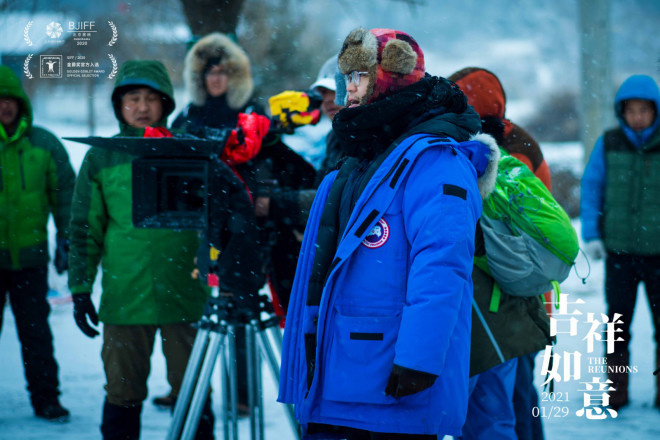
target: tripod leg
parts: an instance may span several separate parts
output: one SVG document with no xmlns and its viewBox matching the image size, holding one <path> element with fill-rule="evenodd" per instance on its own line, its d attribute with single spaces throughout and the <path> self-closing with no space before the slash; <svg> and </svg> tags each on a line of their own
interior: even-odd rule
<svg viewBox="0 0 660 440">
<path fill-rule="evenodd" d="M 278 360 L 272 347 L 267 335 L 264 330 L 259 333 L 259 338 L 260 346 L 269 364 L 273 379 L 277 387 L 279 387 L 279 383 L 280 369 Z"/>
<path fill-rule="evenodd" d="M 227 325 L 228 332 L 227 333 L 228 341 L 227 348 L 223 365 L 223 374 L 222 378 L 223 382 L 223 419 L 225 440 L 230 440 L 229 428 L 231 427 L 233 440 L 238 440 L 238 392 L 237 385 L 238 381 L 237 370 L 236 338 L 235 325 Z M 226 395 L 229 390 L 229 396 Z"/>
<path fill-rule="evenodd" d="M 258 329 L 258 321 L 252 320 L 246 327 L 248 382 L 248 389 L 250 413 L 250 424 L 251 440 L 262 440 L 264 437 L 263 408 L 262 399 L 260 358 L 258 349 L 256 336 Z"/>
<path fill-rule="evenodd" d="M 283 346 L 283 338 L 282 333 L 279 327 L 277 326 L 271 326 L 273 327 L 269 327 L 270 332 L 275 343 L 277 348 L 278 353 L 281 355 Z"/>
<path fill-rule="evenodd" d="M 190 440 L 195 436 L 204 405 L 208 397 L 208 392 L 210 384 L 210 380 L 217 357 L 223 345 L 225 334 L 214 332 L 210 335 L 207 353 L 201 368 L 197 385 L 195 389 L 186 421 L 180 440 Z"/>
<path fill-rule="evenodd" d="M 279 388 L 280 369 L 279 364 L 267 334 L 262 330 L 259 335 L 260 346 L 268 362 L 276 387 Z M 291 427 L 297 439 L 301 439 L 301 434 L 300 427 L 295 418 L 294 409 L 292 405 L 286 404 L 285 407 L 287 416 Z M 279 342 L 281 343 L 281 334 L 277 328 L 271 328 L 274 330 L 272 333 L 276 342 L 278 341 L 277 336 L 279 336 Z M 279 346 L 281 354 L 281 344 Z"/>
<path fill-rule="evenodd" d="M 197 378 L 200 367 L 208 346 L 209 328 L 200 328 L 197 332 L 191 353 L 188 362 L 180 390 L 175 405 L 172 421 L 166 439 L 169 440 L 174 440 L 178 439 L 183 425 L 185 416 Z"/>
<path fill-rule="evenodd" d="M 227 352 L 231 343 L 231 339 L 229 335 L 228 338 L 227 347 L 222 350 L 221 363 L 221 384 L 222 406 L 222 416 L 224 440 L 229 440 L 230 436 L 229 416 L 228 412 L 231 408 L 228 395 L 229 385 L 228 357 Z"/>
<path fill-rule="evenodd" d="M 263 394 L 262 367 L 262 358 L 257 339 L 257 335 L 259 332 L 259 328 L 256 321 L 253 323 L 254 339 L 253 337 L 254 344 L 255 364 L 255 372 L 257 399 L 259 411 L 258 416 L 259 436 L 259 440 L 265 440 L 265 432 Z"/>
</svg>

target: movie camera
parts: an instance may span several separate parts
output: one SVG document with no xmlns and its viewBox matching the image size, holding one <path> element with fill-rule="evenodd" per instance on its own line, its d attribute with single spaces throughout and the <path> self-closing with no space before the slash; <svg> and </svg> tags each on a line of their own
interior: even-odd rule
<svg viewBox="0 0 660 440">
<path fill-rule="evenodd" d="M 252 439 L 264 439 L 264 430 L 261 379 L 261 356 L 268 361 L 275 382 L 279 383 L 279 364 L 270 343 L 274 341 L 281 354 L 281 335 L 277 327 L 280 321 L 266 297 L 260 296 L 250 301 L 220 295 L 217 282 L 213 283 L 222 236 L 226 229 L 228 212 L 245 211 L 240 217 L 250 218 L 253 209 L 243 183 L 232 169 L 222 160 L 223 152 L 229 142 L 243 142 L 246 135 L 240 127 L 220 129 L 205 127 L 200 132 L 169 137 L 94 137 L 65 139 L 136 156 L 132 163 L 132 220 L 135 227 L 203 231 L 209 245 L 199 253 L 208 255 L 208 261 L 200 263 L 198 255 L 198 266 L 209 265 L 200 272 L 208 274 L 209 285 L 214 286 L 214 296 L 208 300 L 201 320 L 197 323 L 198 331 L 175 408 L 168 439 L 191 439 L 195 434 L 210 385 L 210 379 L 216 360 L 220 359 L 223 394 L 223 417 L 225 439 L 238 439 L 237 392 L 235 326 L 245 326 L 247 338 L 248 362 L 248 391 L 250 407 L 250 430 Z M 320 118 L 321 96 L 315 92 L 286 91 L 270 98 L 271 117 L 268 135 L 290 134 L 299 126 L 316 124 Z M 286 411 L 294 433 L 299 439 L 300 433 L 291 407 L 287 406 Z"/>
</svg>

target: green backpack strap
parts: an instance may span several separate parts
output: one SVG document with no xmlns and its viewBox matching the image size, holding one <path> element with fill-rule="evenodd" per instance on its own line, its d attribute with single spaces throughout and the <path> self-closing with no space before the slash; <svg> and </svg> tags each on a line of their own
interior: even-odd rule
<svg viewBox="0 0 660 440">
<path fill-rule="evenodd" d="M 501 291 L 500 287 L 497 282 L 494 282 L 492 291 L 490 304 L 489 307 L 489 311 L 493 313 L 498 313 L 501 297 Z"/>
<path fill-rule="evenodd" d="M 561 290 L 560 285 L 556 280 L 552 280 L 551 283 L 554 293 L 554 306 L 557 311 L 560 307 L 560 298 Z"/>
</svg>

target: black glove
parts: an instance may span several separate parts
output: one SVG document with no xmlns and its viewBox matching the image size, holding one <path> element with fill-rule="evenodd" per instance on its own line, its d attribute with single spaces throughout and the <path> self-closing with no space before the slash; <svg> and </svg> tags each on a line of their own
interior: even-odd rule
<svg viewBox="0 0 660 440">
<path fill-rule="evenodd" d="M 54 265 L 56 270 L 58 274 L 61 274 L 68 269 L 69 240 L 62 237 L 58 237 L 56 241 L 57 243 L 55 254 Z"/>
<path fill-rule="evenodd" d="M 74 305 L 74 318 L 77 325 L 86 336 L 93 338 L 100 334 L 100 333 L 88 324 L 87 317 L 94 325 L 98 325 L 98 317 L 91 299 L 91 293 L 80 293 L 73 295 Z"/>
<path fill-rule="evenodd" d="M 394 364 L 385 390 L 385 394 L 398 398 L 414 394 L 422 391 L 432 386 L 438 376 L 433 374 L 406 368 Z"/>
</svg>

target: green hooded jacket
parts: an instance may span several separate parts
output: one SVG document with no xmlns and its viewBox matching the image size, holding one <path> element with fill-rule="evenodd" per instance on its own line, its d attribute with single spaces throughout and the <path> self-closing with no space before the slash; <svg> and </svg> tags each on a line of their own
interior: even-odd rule
<svg viewBox="0 0 660 440">
<path fill-rule="evenodd" d="M 166 229 L 140 229 L 132 226 L 132 162 L 136 157 L 129 154 L 93 147 L 87 153 L 82 164 L 74 193 L 71 220 L 71 246 L 69 264 L 69 286 L 73 294 L 92 292 L 99 262 L 102 270 L 102 292 L 98 318 L 107 324 L 128 325 L 160 325 L 199 320 L 209 291 L 200 281 L 190 277 L 194 269 L 194 261 L 199 245 L 198 233 L 194 231 L 177 231 Z M 120 116 L 121 87 L 141 85 L 147 86 L 161 93 L 164 100 L 162 119 L 156 125 L 165 126 L 167 117 L 174 107 L 171 83 L 164 66 L 156 61 L 129 61 L 123 65 L 118 74 L 113 94 L 113 101 L 120 124 L 120 136 L 143 136 L 144 130 L 128 126 Z"/>
<path fill-rule="evenodd" d="M 18 124 L 15 131 L 10 136 L 5 130 L 4 126 L 0 123 L 0 270 L 16 270 L 46 265 L 49 261 L 47 224 L 50 213 L 53 214 L 58 237 L 67 238 L 71 201 L 75 178 L 75 174 L 71 166 L 66 150 L 57 138 L 47 130 L 32 125 L 32 107 L 17 75 L 6 66 L 0 66 L 0 97 L 13 97 L 19 102 Z"/>
</svg>

